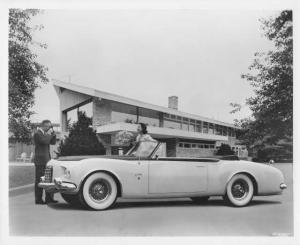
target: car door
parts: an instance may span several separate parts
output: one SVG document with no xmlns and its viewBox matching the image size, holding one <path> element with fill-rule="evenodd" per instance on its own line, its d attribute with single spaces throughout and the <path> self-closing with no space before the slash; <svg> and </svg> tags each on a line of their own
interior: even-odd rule
<svg viewBox="0 0 300 245">
<path fill-rule="evenodd" d="M 157 160 L 153 160 L 149 162 L 149 193 L 155 194 L 170 193 L 190 193 L 205 192 L 207 189 L 207 162 L 199 162 L 188 160 L 184 160 L 164 158 L 158 158 Z"/>
</svg>

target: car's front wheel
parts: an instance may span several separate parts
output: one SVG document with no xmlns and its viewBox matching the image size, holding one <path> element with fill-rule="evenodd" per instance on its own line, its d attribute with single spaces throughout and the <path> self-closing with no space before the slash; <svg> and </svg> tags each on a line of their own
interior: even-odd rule
<svg viewBox="0 0 300 245">
<path fill-rule="evenodd" d="M 253 184 L 251 180 L 247 175 L 243 174 L 235 174 L 230 180 L 227 185 L 226 192 L 226 196 L 225 194 L 224 200 L 235 206 L 239 207 L 246 206 L 252 200 L 254 192 L 254 188 Z"/>
<path fill-rule="evenodd" d="M 84 182 L 81 194 L 84 202 L 89 208 L 96 210 L 103 210 L 111 207 L 114 203 L 117 197 L 117 186 L 115 181 L 109 174 L 102 172 L 91 174 Z"/>
</svg>

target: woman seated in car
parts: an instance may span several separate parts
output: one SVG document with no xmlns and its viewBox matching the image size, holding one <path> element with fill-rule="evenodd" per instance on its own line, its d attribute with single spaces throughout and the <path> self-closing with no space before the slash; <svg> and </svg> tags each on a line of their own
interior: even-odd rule
<svg viewBox="0 0 300 245">
<path fill-rule="evenodd" d="M 151 141 L 155 142 L 157 141 L 153 139 L 148 133 L 146 124 L 142 123 L 139 123 L 137 130 L 138 134 L 136 138 L 136 142 L 139 143 L 137 142 L 147 141 Z"/>
</svg>

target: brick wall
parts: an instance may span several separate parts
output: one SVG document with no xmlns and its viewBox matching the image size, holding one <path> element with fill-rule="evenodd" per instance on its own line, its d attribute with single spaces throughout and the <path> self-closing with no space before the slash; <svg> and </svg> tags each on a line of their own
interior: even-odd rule
<svg viewBox="0 0 300 245">
<path fill-rule="evenodd" d="M 180 148 L 178 147 L 176 151 L 177 158 L 178 157 L 209 157 L 214 155 L 214 149 L 210 149 L 194 148 Z"/>
<path fill-rule="evenodd" d="M 93 126 L 98 126 L 112 122 L 111 121 L 111 115 L 112 109 L 111 104 L 109 101 L 105 100 L 93 99 Z"/>
</svg>

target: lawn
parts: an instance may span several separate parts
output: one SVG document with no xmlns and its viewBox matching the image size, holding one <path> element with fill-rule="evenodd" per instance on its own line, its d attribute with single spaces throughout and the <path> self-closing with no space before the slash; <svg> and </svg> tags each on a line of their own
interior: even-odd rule
<svg viewBox="0 0 300 245">
<path fill-rule="evenodd" d="M 25 185 L 32 184 L 34 183 L 35 176 L 34 167 L 35 166 L 9 166 L 9 188 L 12 188 Z"/>
</svg>

